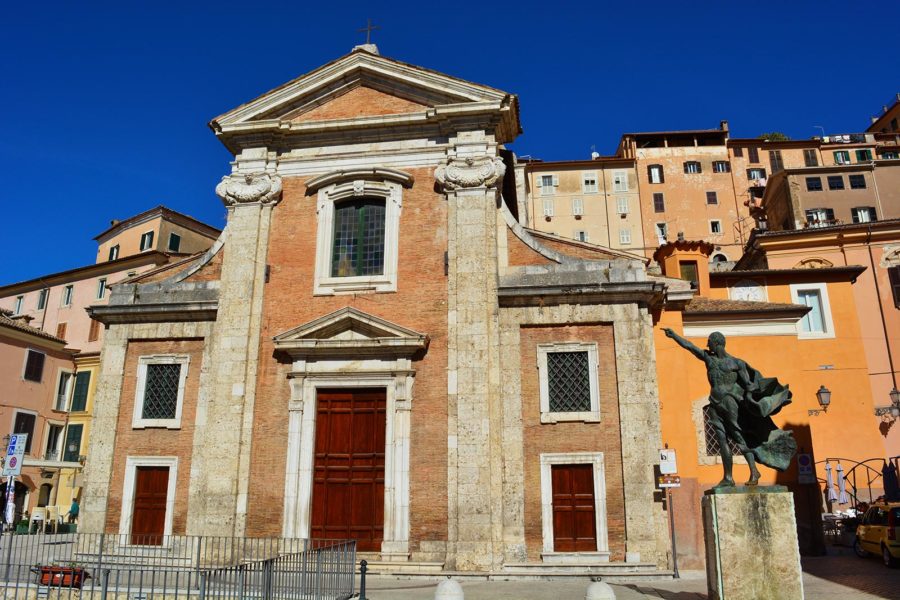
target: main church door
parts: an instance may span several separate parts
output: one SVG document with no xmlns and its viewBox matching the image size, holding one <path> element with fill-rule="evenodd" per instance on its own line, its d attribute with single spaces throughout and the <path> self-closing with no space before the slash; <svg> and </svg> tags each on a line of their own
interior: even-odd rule
<svg viewBox="0 0 900 600">
<path fill-rule="evenodd" d="M 386 416 L 386 391 L 382 388 L 345 388 L 341 389 L 319 389 L 317 395 L 316 432 L 312 502 L 311 537 L 323 539 L 356 539 L 358 551 L 379 551 L 383 537 L 385 436 Z"/>
</svg>

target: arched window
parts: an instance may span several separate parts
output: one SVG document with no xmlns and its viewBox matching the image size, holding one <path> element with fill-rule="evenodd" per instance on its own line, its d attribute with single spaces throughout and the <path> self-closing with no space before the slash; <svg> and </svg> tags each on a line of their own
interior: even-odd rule
<svg viewBox="0 0 900 600">
<path fill-rule="evenodd" d="M 365 198 L 338 203 L 335 207 L 331 272 L 331 277 L 348 277 L 378 275 L 384 274 L 385 210 L 385 199 L 378 199 Z"/>
</svg>

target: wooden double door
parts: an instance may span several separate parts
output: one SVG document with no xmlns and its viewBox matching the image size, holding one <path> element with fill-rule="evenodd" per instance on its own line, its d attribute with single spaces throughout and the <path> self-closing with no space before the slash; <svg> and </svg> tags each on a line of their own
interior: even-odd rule
<svg viewBox="0 0 900 600">
<path fill-rule="evenodd" d="M 131 530 L 131 545 L 162 545 L 164 535 L 169 479 L 169 466 L 138 466 L 135 472 L 135 483 Z"/>
<path fill-rule="evenodd" d="M 593 464 L 562 464 L 551 466 L 552 479 L 553 533 L 555 552 L 597 552 L 597 543 Z"/>
<path fill-rule="evenodd" d="M 311 537 L 315 539 L 356 539 L 358 551 L 380 551 L 383 537 L 386 404 L 386 390 L 382 388 L 318 389 L 311 522 Z"/>
</svg>

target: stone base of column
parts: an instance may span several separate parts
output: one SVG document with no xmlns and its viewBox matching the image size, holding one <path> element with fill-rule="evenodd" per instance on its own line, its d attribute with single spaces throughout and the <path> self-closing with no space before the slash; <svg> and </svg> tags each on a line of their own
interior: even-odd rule
<svg viewBox="0 0 900 600">
<path fill-rule="evenodd" d="M 708 593 L 708 600 L 803 600 L 802 575 L 796 527 L 793 496 L 784 486 L 740 486 L 706 491 L 702 501 L 704 532 L 706 550 Z"/>
<path fill-rule="evenodd" d="M 408 542 L 388 541 L 383 541 L 381 549 L 381 560 L 387 562 L 405 562 L 409 561 L 410 556 L 408 548 Z"/>
</svg>

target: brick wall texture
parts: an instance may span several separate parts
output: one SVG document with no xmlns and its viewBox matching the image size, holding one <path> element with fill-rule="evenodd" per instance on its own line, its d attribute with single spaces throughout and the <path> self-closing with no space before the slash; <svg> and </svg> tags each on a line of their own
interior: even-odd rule
<svg viewBox="0 0 900 600">
<path fill-rule="evenodd" d="M 368 87 L 360 86 L 324 104 L 302 113 L 291 120 L 296 122 L 317 121 L 330 119 L 357 118 L 361 116 L 375 116 L 416 112 L 424 110 L 426 106 L 395 96 L 384 93 Z"/>
<path fill-rule="evenodd" d="M 253 513 L 267 518 L 248 518 L 247 536 L 281 536 L 290 390 L 287 377 L 291 369 L 290 358 L 274 355 L 272 337 L 348 305 L 430 336 L 431 344 L 424 356 L 412 361 L 416 374 L 412 397 L 410 455 L 410 551 L 416 553 L 420 542 L 447 540 L 447 279 L 444 274 L 444 253 L 447 248 L 446 228 L 447 214 L 447 200 L 435 192 L 432 169 L 409 170 L 415 177 L 414 187 L 404 190 L 399 235 L 399 269 L 397 293 L 372 293 L 313 297 L 315 259 L 316 196 L 307 196 L 302 178 L 285 178 L 283 198 L 273 212 L 267 263 L 271 265 L 270 280 L 266 285 L 261 332 L 259 376 L 254 416 L 253 449 L 249 501 Z"/>
<path fill-rule="evenodd" d="M 539 561 L 542 548 L 541 491 L 540 457 L 541 453 L 604 452 L 608 537 L 611 562 L 624 560 L 625 544 L 624 496 L 616 369 L 613 326 L 609 324 L 571 326 L 522 326 L 520 338 L 522 408 L 525 478 L 525 539 L 529 560 Z M 557 342 L 596 342 L 598 346 L 601 423 L 566 422 L 553 424 L 541 424 L 540 419 L 540 395 L 537 362 L 537 345 Z"/>
<path fill-rule="evenodd" d="M 109 533 L 118 533 L 127 456 L 178 456 L 178 468 L 176 485 L 175 508 L 172 534 L 179 535 L 185 533 L 188 507 L 188 492 L 195 419 L 204 341 L 199 339 L 130 341 L 127 347 L 115 444 L 116 448 L 108 498 L 105 530 Z M 132 422 L 135 406 L 135 396 L 139 357 L 156 354 L 187 354 L 190 358 L 182 408 L 181 428 L 176 430 L 158 428 L 132 429 Z"/>
</svg>

